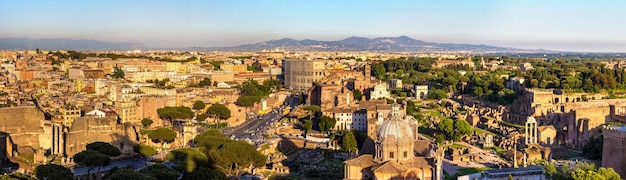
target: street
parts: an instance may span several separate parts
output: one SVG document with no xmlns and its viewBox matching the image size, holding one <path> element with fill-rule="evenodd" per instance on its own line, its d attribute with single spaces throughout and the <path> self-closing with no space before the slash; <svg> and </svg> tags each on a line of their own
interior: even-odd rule
<svg viewBox="0 0 626 180">
<path fill-rule="evenodd" d="M 100 168 L 101 172 L 110 170 L 111 169 L 115 167 L 123 168 L 124 167 L 132 167 L 136 170 L 142 169 L 142 168 L 146 167 L 146 165 L 143 160 L 139 159 L 140 160 L 128 159 L 124 159 L 126 160 L 113 161 L 110 165 Z M 88 167 L 75 167 L 77 168 L 73 168 L 73 170 L 74 176 L 78 176 L 87 174 L 88 170 Z M 92 172 L 90 173 L 94 173 L 98 171 L 98 167 L 97 167 L 90 171 Z M 148 162 L 148 165 L 155 164 L 152 162 Z"/>
<path fill-rule="evenodd" d="M 223 130 L 224 135 L 231 138 L 241 140 L 245 140 L 251 142 L 257 142 L 263 138 L 263 134 L 275 123 L 279 121 L 282 116 L 284 106 L 280 106 L 273 109 L 266 114 L 262 115 L 257 118 L 251 119 L 244 123 L 238 126 Z"/>
</svg>

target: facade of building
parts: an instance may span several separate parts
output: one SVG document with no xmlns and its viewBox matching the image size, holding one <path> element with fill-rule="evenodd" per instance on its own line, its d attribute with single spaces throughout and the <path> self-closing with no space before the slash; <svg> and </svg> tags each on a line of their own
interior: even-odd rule
<svg viewBox="0 0 626 180">
<path fill-rule="evenodd" d="M 400 79 L 393 79 L 389 80 L 389 88 L 395 89 L 396 88 L 402 88 L 402 80 Z"/>
<path fill-rule="evenodd" d="M 378 84 L 374 86 L 373 91 L 370 92 L 370 99 L 374 100 L 377 99 L 381 99 L 390 98 L 390 94 L 385 84 Z"/>
<path fill-rule="evenodd" d="M 318 81 L 327 75 L 325 67 L 324 61 L 305 60 L 297 59 L 288 59 L 283 61 L 283 68 L 284 82 L 285 88 L 292 89 L 298 89 L 305 90 L 312 87 L 312 83 Z"/>
<path fill-rule="evenodd" d="M 394 107 L 390 115 L 379 127 L 376 133 L 374 153 L 361 155 L 355 158 L 349 159 L 345 161 L 344 179 L 436 179 L 438 180 L 443 178 L 442 158 L 442 153 L 435 152 L 435 158 L 417 155 L 415 151 L 416 147 L 417 134 L 412 130 L 411 126 L 401 114 L 399 108 Z"/>
</svg>

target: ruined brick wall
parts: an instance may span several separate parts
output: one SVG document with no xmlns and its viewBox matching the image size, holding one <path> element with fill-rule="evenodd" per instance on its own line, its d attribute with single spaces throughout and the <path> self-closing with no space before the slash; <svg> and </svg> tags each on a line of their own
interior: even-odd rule
<svg viewBox="0 0 626 180">
<path fill-rule="evenodd" d="M 576 147 L 582 147 L 587 141 L 590 137 L 599 137 L 599 130 L 600 126 L 610 121 L 610 106 L 601 106 L 599 107 L 594 107 L 584 108 L 573 110 L 573 116 L 569 116 L 568 133 L 569 145 Z"/>
<path fill-rule="evenodd" d="M 138 131 L 139 129 L 129 124 L 116 124 L 116 120 L 111 118 L 89 117 L 83 117 L 76 120 L 72 127 L 65 134 L 66 139 L 65 144 L 65 153 L 70 157 L 79 152 L 86 149 L 85 146 L 90 143 L 98 141 L 110 143 L 120 149 L 122 154 L 133 153 L 133 146 L 137 144 L 138 140 Z"/>
<path fill-rule="evenodd" d="M 138 119 L 141 120 L 144 118 L 148 118 L 154 121 L 155 122 L 159 120 L 160 118 L 157 112 L 157 109 L 162 108 L 164 108 L 167 104 L 167 97 L 163 96 L 153 95 L 149 95 L 147 96 L 142 96 L 141 99 L 138 104 L 139 104 L 139 111 L 141 115 Z"/>
<path fill-rule="evenodd" d="M 23 107 L 0 108 L 0 132 L 8 133 L 11 141 L 18 146 L 29 146 L 35 148 L 40 148 L 40 141 L 39 136 L 42 131 L 41 126 L 45 118 L 43 113 L 34 106 L 21 106 Z"/>
<path fill-rule="evenodd" d="M 602 162 L 601 167 L 607 167 L 612 168 L 622 177 L 626 177 L 626 145 L 625 141 L 626 137 L 626 133 L 624 130 L 612 129 L 610 126 L 609 128 L 603 129 L 603 133 L 604 137 L 603 141 Z"/>
</svg>

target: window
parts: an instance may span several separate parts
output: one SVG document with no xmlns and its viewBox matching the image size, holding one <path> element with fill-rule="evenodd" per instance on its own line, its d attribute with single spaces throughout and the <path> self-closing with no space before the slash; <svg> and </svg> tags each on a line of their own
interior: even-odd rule
<svg viewBox="0 0 626 180">
<path fill-rule="evenodd" d="M 394 152 L 390 152 L 389 154 L 389 158 L 394 158 Z"/>
<path fill-rule="evenodd" d="M 407 151 L 405 151 L 403 152 L 404 158 L 407 158 L 408 154 Z"/>
</svg>

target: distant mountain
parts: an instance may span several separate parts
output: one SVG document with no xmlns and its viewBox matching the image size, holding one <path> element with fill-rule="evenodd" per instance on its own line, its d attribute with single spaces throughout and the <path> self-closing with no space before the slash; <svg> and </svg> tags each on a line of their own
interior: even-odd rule
<svg viewBox="0 0 626 180">
<path fill-rule="evenodd" d="M 43 50 L 57 50 L 61 49 L 68 50 L 132 50 L 136 48 L 143 49 L 147 48 L 147 46 L 140 43 L 122 42 L 115 43 L 113 42 L 106 42 L 94 40 L 76 39 L 40 39 L 18 38 L 0 38 L 0 49 L 10 50 L 17 49 L 35 49 L 37 48 Z"/>
<path fill-rule="evenodd" d="M 372 39 L 363 37 L 350 37 L 342 40 L 332 41 L 321 41 L 308 39 L 302 40 L 297 40 L 289 38 L 274 40 L 252 44 L 247 44 L 231 47 L 203 48 L 192 48 L 195 50 L 215 50 L 238 51 L 258 51 L 278 48 L 286 50 L 307 51 L 371 51 L 394 52 L 422 52 L 426 53 L 433 52 L 457 52 L 480 53 L 499 53 L 522 52 L 553 52 L 544 50 L 531 50 L 507 47 L 501 47 L 485 45 L 442 43 L 427 42 L 410 38 L 406 36 L 398 37 L 381 37 Z"/>
</svg>

